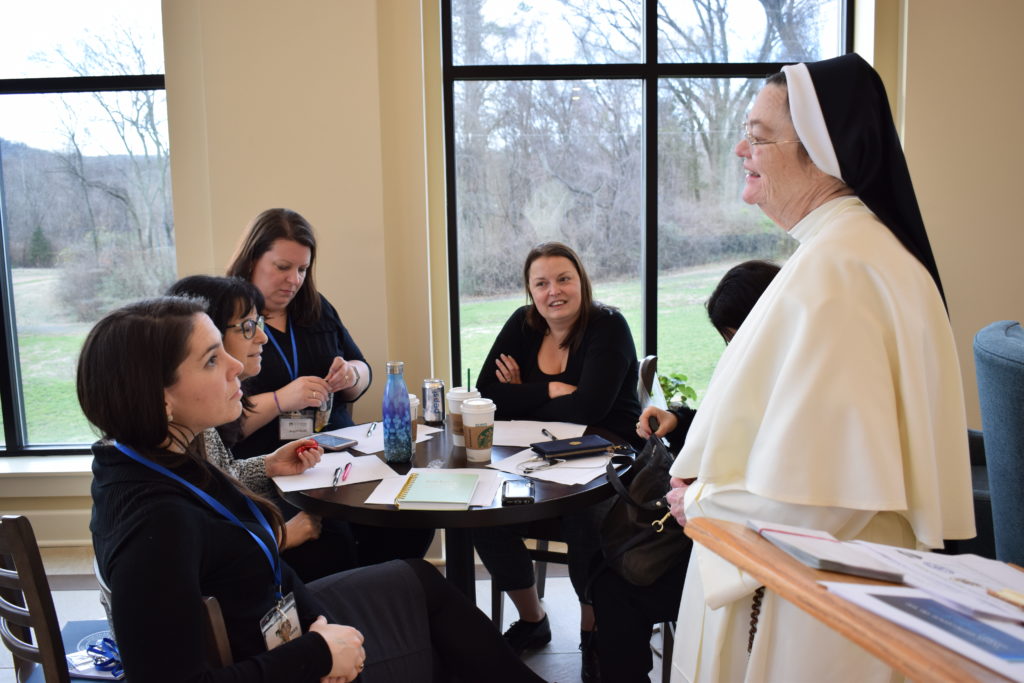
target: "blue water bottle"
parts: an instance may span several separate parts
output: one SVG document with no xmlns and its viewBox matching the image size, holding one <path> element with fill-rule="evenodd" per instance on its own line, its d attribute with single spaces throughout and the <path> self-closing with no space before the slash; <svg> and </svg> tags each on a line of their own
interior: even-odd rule
<svg viewBox="0 0 1024 683">
<path fill-rule="evenodd" d="M 391 463 L 407 463 L 411 461 L 413 453 L 412 445 L 409 395 L 404 378 L 404 363 L 400 361 L 387 361 L 387 378 L 383 396 L 382 415 L 385 452 L 385 461 Z"/>
</svg>

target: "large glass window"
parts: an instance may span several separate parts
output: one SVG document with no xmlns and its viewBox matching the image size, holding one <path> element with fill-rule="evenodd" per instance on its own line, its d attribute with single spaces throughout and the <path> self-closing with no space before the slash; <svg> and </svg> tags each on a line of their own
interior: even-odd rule
<svg viewBox="0 0 1024 683">
<path fill-rule="evenodd" d="M 91 325 L 103 314 L 129 300 L 162 292 L 175 277 L 173 220 L 171 202 L 159 0 L 105 0 L 94 4 L 59 0 L 41 0 L 0 9 L 0 227 L 2 231 L 4 293 L 2 300 L 4 374 L 0 373 L 6 452 L 69 452 L 68 446 L 86 444 L 95 438 L 78 407 L 75 388 L 75 365 L 80 346 Z"/>
<path fill-rule="evenodd" d="M 564 241 L 579 252 L 595 284 L 595 298 L 620 308 L 630 322 L 639 355 L 658 354 L 661 374 L 683 373 L 701 397 L 724 345 L 709 322 L 703 304 L 727 268 L 750 257 L 784 261 L 796 245 L 758 210 L 739 199 L 743 170 L 734 151 L 745 115 L 765 76 L 787 63 L 828 58 L 847 51 L 853 40 L 847 29 L 850 10 L 842 0 L 543 0 L 511 3 L 500 0 L 443 0 L 450 277 L 452 283 L 453 375 L 476 373 L 502 324 L 526 300 L 521 281 L 522 262 L 531 245 L 550 240 Z"/>
</svg>

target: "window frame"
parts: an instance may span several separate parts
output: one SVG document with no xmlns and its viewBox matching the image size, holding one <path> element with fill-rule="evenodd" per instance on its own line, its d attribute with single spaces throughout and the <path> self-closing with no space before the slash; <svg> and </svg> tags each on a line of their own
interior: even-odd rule
<svg viewBox="0 0 1024 683">
<path fill-rule="evenodd" d="M 34 446 L 29 444 L 19 356 L 12 276 L 10 267 L 2 159 L 0 154 L 0 279 L 0 323 L 3 327 L 0 341 L 0 410 L 2 410 L 5 444 L 0 447 L 0 456 L 83 455 L 90 453 L 89 444 L 75 445 L 46 445 Z M 155 90 L 166 90 L 164 74 L 0 79 L 0 97 L 7 95 L 83 93 Z"/>
<path fill-rule="evenodd" d="M 641 264 L 642 356 L 657 355 L 658 210 L 657 110 L 659 81 L 670 78 L 764 78 L 791 62 L 663 63 L 658 62 L 658 31 L 644 30 L 644 61 L 639 63 L 593 64 L 469 65 L 458 66 L 453 64 L 452 0 L 441 0 L 441 40 L 447 251 L 451 374 L 456 379 L 462 376 L 458 258 L 458 211 L 457 207 L 454 108 L 454 83 L 462 81 L 513 80 L 593 80 L 628 79 L 643 82 L 643 190 Z M 855 0 L 839 0 L 843 55 L 853 51 Z M 658 0 L 643 0 L 644 26 L 657 26 Z"/>
</svg>

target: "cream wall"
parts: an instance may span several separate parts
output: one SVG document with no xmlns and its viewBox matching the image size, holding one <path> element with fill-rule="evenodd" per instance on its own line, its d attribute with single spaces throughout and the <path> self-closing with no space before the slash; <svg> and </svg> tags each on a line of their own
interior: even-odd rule
<svg viewBox="0 0 1024 683">
<path fill-rule="evenodd" d="M 179 274 L 222 273 L 248 221 L 265 207 L 288 206 L 307 216 L 317 231 L 318 253 L 315 274 L 318 286 L 338 310 L 375 372 L 375 383 L 355 408 L 356 420 L 378 417 L 386 359 L 405 360 L 407 381 L 413 388 L 431 372 L 430 350 L 424 129 L 421 30 L 417 3 L 406 0 L 303 0 L 285 3 L 268 0 L 167 0 L 163 3 L 166 74 Z"/>
<path fill-rule="evenodd" d="M 1024 87 L 1020 86 L 1024 61 L 1019 48 L 1020 28 L 1024 23 L 1024 3 L 1017 0 L 903 0 L 904 41 L 902 55 L 904 147 L 943 282 L 960 357 L 968 409 L 968 426 L 980 428 L 972 346 L 973 335 L 988 323 L 1003 319 L 1024 320 L 1024 290 L 1020 265 L 1024 255 L 1024 221 L 1022 217 L 1021 188 L 1024 172 L 1013 140 L 1024 119 Z"/>
</svg>

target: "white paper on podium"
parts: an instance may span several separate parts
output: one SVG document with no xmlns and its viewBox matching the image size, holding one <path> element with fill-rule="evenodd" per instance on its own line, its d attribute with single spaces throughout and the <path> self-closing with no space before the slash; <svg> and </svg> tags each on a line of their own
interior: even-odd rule
<svg viewBox="0 0 1024 683">
<path fill-rule="evenodd" d="M 344 482 L 338 482 L 341 486 L 387 478 L 402 478 L 376 456 L 372 455 L 356 456 L 347 451 L 325 452 L 317 465 L 300 474 L 273 477 L 273 479 L 282 492 L 305 490 L 332 486 L 335 469 L 353 463 L 349 475 Z"/>
<path fill-rule="evenodd" d="M 527 447 L 534 443 L 549 440 L 551 438 L 542 432 L 544 428 L 558 439 L 581 437 L 586 429 L 585 425 L 563 422 L 551 422 L 522 420 L 504 421 L 498 420 L 494 424 L 493 444 L 499 446 Z"/>
<path fill-rule="evenodd" d="M 494 470 L 471 468 L 463 468 L 453 470 L 460 473 L 473 473 L 479 476 L 478 483 L 469 506 L 491 506 L 504 479 Z M 372 493 L 366 499 L 365 504 L 393 505 L 396 497 L 404 485 L 409 476 L 405 475 L 382 480 Z M 409 473 L 437 471 L 431 468 L 412 468 Z"/>
</svg>

